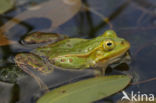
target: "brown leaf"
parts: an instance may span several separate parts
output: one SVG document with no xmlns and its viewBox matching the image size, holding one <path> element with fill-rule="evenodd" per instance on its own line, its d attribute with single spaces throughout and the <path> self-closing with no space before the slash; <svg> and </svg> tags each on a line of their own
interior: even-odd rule
<svg viewBox="0 0 156 103">
<path fill-rule="evenodd" d="M 3 46 L 16 43 L 16 41 L 8 40 L 8 38 L 2 33 L 0 33 L 0 46 Z"/>
<path fill-rule="evenodd" d="M 11 42 L 2 34 L 0 34 L 0 46 L 7 45 Z"/>
</svg>

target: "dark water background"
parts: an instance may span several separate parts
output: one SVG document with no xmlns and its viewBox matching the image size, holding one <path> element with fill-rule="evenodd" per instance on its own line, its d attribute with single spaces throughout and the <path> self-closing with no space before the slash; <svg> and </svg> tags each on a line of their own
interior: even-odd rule
<svg viewBox="0 0 156 103">
<path fill-rule="evenodd" d="M 156 60 L 156 1 L 155 0 L 83 0 L 83 3 L 89 7 L 95 10 L 104 17 L 108 17 L 112 25 L 112 29 L 116 31 L 119 36 L 124 38 L 130 42 L 131 46 L 130 50 L 131 58 L 131 64 L 122 64 L 114 68 L 108 68 L 111 69 L 107 71 L 107 74 L 111 74 L 122 73 L 130 74 L 134 77 L 133 82 L 144 81 L 152 78 L 156 78 L 156 68 L 155 66 Z M 71 19 L 65 23 L 53 30 L 51 28 L 54 22 L 46 18 L 30 18 L 26 20 L 22 21 L 6 31 L 4 30 L 7 37 L 12 40 L 18 42 L 18 43 L 0 47 L 0 71 L 1 75 L 0 88 L 0 101 L 5 101 L 5 103 L 34 103 L 35 101 L 42 93 L 39 89 L 39 87 L 32 77 L 29 76 L 17 69 L 16 65 L 14 65 L 13 57 L 19 52 L 24 51 L 24 47 L 19 42 L 27 33 L 35 31 L 52 32 L 66 34 L 71 37 L 92 38 L 102 34 L 105 30 L 110 29 L 110 25 L 109 25 L 102 19 L 105 19 L 88 10 L 82 9 Z M 91 75 L 93 74 L 87 71 L 81 72 L 74 72 L 55 70 L 53 74 L 43 78 L 47 84 L 50 88 L 54 88 L 60 85 L 70 82 L 93 76 Z M 26 1 L 22 3 L 16 4 L 16 8 L 13 9 L 3 15 L 0 16 L 0 24 L 3 25 L 4 24 L 15 16 L 25 11 L 28 7 L 34 3 L 41 3 L 44 1 Z M 150 81 L 136 85 L 131 85 L 127 87 L 125 91 L 129 93 L 132 91 L 150 94 L 151 93 L 156 95 L 156 81 Z M 95 103 L 116 103 L 115 101 L 122 98 L 122 93 L 117 93 L 103 100 L 102 100 Z M 11 77 L 5 77 L 8 72 L 13 75 L 8 75 Z"/>
</svg>

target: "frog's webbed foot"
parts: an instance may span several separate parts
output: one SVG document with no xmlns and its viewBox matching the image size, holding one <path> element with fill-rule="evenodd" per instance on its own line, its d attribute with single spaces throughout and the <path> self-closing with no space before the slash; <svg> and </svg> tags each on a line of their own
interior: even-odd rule
<svg viewBox="0 0 156 103">
<path fill-rule="evenodd" d="M 46 84 L 37 76 L 30 70 L 26 67 L 23 65 L 22 66 L 22 70 L 28 74 L 33 77 L 38 84 L 41 89 L 46 91 L 47 93 L 49 90 Z"/>
<path fill-rule="evenodd" d="M 53 70 L 52 66 L 47 65 L 40 57 L 34 54 L 28 53 L 19 53 L 21 54 L 17 54 L 15 57 L 15 61 L 18 66 L 25 72 L 32 76 L 38 83 L 42 89 L 44 89 L 48 90 L 48 88 L 40 78 L 33 73 L 36 71 L 38 71 L 43 74 L 51 73 Z"/>
<path fill-rule="evenodd" d="M 41 44 L 54 43 L 61 40 L 68 38 L 67 36 L 62 34 L 50 33 L 39 32 L 35 32 L 30 34 L 29 34 L 24 38 L 23 42 L 27 44 Z"/>
</svg>

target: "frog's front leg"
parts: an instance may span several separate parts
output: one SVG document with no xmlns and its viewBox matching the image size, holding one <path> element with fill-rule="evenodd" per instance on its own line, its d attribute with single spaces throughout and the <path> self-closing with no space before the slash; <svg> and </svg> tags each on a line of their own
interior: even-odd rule
<svg viewBox="0 0 156 103">
<path fill-rule="evenodd" d="M 108 62 L 104 61 L 100 61 L 102 62 L 99 62 L 94 65 L 97 71 L 100 71 L 100 75 L 105 75 L 106 70 L 108 66 Z"/>
<path fill-rule="evenodd" d="M 100 67 L 94 67 L 96 68 L 95 71 L 97 72 L 97 76 L 101 76 L 105 75 L 106 70 L 108 66 L 109 65 L 104 65 Z"/>
<path fill-rule="evenodd" d="M 42 58 L 41 58 L 38 56 L 34 54 L 28 53 L 20 53 L 15 56 L 15 61 L 18 66 L 25 72 L 32 76 L 38 83 L 42 89 L 47 89 L 47 87 L 44 83 L 39 77 L 34 74 L 32 70 L 35 70 L 41 72 L 42 74 L 46 74 L 52 72 L 53 70 L 54 69 L 50 66 L 46 64 L 48 63 L 43 62 Z"/>
<path fill-rule="evenodd" d="M 50 43 L 54 43 L 61 40 L 68 38 L 67 36 L 62 34 L 50 33 L 39 32 L 35 32 L 27 35 L 26 36 L 23 41 L 25 42 L 23 43 L 32 44 L 39 44 Z"/>
</svg>

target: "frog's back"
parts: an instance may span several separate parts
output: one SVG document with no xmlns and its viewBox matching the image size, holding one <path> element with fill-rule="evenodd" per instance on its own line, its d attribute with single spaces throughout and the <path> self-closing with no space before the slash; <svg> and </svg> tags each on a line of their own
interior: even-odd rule
<svg viewBox="0 0 156 103">
<path fill-rule="evenodd" d="M 33 50 L 32 52 L 40 56 L 53 58 L 56 57 L 60 56 L 75 55 L 85 55 L 89 54 L 92 50 L 93 49 L 99 45 L 99 44 L 102 40 L 103 39 L 99 39 L 95 40 L 97 39 L 93 40 L 95 39 L 91 40 L 78 38 L 68 38 L 70 39 L 66 39 L 53 44 L 49 44 L 49 45 L 38 48 Z"/>
</svg>

